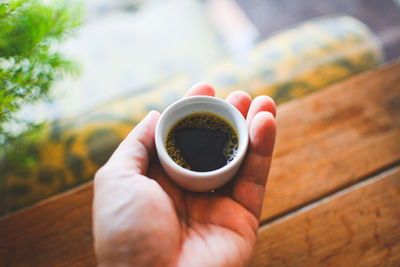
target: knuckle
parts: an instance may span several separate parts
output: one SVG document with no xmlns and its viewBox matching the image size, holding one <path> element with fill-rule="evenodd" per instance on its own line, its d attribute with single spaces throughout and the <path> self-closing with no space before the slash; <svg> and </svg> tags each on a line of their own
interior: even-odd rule
<svg viewBox="0 0 400 267">
<path fill-rule="evenodd" d="M 255 100 L 265 103 L 270 102 L 274 103 L 274 101 L 270 96 L 264 95 L 260 95 L 256 97 Z"/>
</svg>

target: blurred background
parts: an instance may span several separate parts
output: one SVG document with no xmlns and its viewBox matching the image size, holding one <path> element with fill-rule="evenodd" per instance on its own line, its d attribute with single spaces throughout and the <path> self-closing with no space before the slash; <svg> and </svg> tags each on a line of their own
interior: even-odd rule
<svg viewBox="0 0 400 267">
<path fill-rule="evenodd" d="M 235 90 L 245 90 L 254 97 L 261 94 L 272 95 L 278 104 L 307 95 L 326 86 L 400 57 L 400 0 L 314 0 L 302 1 L 274 0 L 86 0 L 80 26 L 70 31 L 75 33 L 57 43 L 57 51 L 79 66 L 80 74 L 55 79 L 47 96 L 21 103 L 13 113 L 18 120 L 41 126 L 35 137 L 26 142 L 19 136 L 18 123 L 5 121 L 3 129 L 12 132 L 12 141 L 7 141 L 7 149 L 13 152 L 2 151 L 0 168 L 3 175 L 0 179 L 0 216 L 30 205 L 57 193 L 67 190 L 92 179 L 95 172 L 107 159 L 118 144 L 142 117 L 151 109 L 162 110 L 171 103 L 180 98 L 187 89 L 196 82 L 203 81 L 213 84 L 216 88 L 218 96 L 223 97 Z M 6 53 L 0 48 L 0 66 L 4 72 L 22 57 Z M 27 5 L 21 14 L 30 10 Z"/>
<path fill-rule="evenodd" d="M 190 74 L 194 82 L 202 80 L 204 71 L 211 66 L 230 56 L 239 60 L 258 43 L 267 39 L 271 35 L 312 18 L 330 15 L 349 15 L 366 24 L 378 37 L 383 47 L 385 62 L 400 57 L 400 5 L 398 0 L 319 0 L 300 1 L 278 0 L 191 0 L 184 1 L 176 0 L 85 0 L 85 20 L 74 38 L 61 45 L 63 53 L 81 64 L 83 74 L 78 78 L 65 79 L 64 83 L 59 85 L 53 101 L 36 105 L 34 113 L 29 106 L 23 116 L 38 121 L 63 117 L 73 117 L 135 90 L 142 90 L 178 74 Z"/>
<path fill-rule="evenodd" d="M 385 60 L 388 61 L 400 57 L 400 0 L 352 0 L 348 1 L 344 0 L 325 0 L 321 1 L 315 0 L 300 1 L 278 0 L 236 0 L 239 5 L 248 16 L 260 32 L 260 39 L 265 38 L 273 32 L 310 18 L 332 14 L 346 14 L 358 19 L 367 25 L 376 34 L 383 44 L 385 53 Z"/>
</svg>

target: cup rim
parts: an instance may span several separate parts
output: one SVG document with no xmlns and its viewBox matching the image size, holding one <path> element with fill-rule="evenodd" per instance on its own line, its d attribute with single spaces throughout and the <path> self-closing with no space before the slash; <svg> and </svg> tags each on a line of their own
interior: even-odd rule
<svg viewBox="0 0 400 267">
<path fill-rule="evenodd" d="M 175 102 L 165 109 L 161 115 L 155 129 L 155 146 L 161 163 L 162 160 L 180 174 L 184 176 L 188 175 L 194 178 L 201 178 L 218 175 L 224 173 L 237 164 L 241 164 L 242 160 L 246 153 L 249 140 L 248 126 L 245 119 L 239 110 L 232 105 L 225 101 L 216 97 L 208 96 L 189 96 L 191 97 L 186 97 Z M 196 100 L 205 100 L 214 104 L 222 105 L 227 110 L 232 113 L 238 126 L 237 128 L 231 120 L 216 112 L 213 112 L 220 116 L 221 116 L 231 124 L 235 129 L 238 135 L 239 143 L 244 142 L 244 145 L 239 145 L 237 153 L 232 161 L 220 168 L 215 170 L 204 172 L 200 172 L 186 169 L 175 162 L 169 155 L 165 147 L 164 137 L 162 136 L 161 129 L 167 117 L 180 108 L 184 108 L 188 102 L 196 102 Z M 239 127 L 242 127 L 241 136 L 239 136 Z M 174 121 L 172 125 L 178 121 L 181 117 Z"/>
</svg>

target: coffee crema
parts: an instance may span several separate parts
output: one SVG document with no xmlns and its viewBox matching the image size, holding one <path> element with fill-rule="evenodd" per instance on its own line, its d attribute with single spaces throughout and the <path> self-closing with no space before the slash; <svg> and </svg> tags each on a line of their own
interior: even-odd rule
<svg viewBox="0 0 400 267">
<path fill-rule="evenodd" d="M 233 126 L 221 116 L 211 112 L 205 111 L 201 111 L 186 116 L 174 124 L 168 133 L 165 142 L 165 146 L 168 154 L 177 164 L 187 169 L 200 172 L 205 172 L 215 170 L 224 166 L 234 159 L 238 149 L 238 136 Z"/>
</svg>

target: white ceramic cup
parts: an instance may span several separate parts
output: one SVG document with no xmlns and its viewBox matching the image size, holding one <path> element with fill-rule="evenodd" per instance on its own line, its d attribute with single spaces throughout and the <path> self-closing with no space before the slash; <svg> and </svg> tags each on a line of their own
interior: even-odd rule
<svg viewBox="0 0 400 267">
<path fill-rule="evenodd" d="M 181 99 L 168 107 L 162 114 L 157 124 L 155 132 L 155 143 L 160 163 L 167 174 L 175 183 L 184 188 L 192 191 L 203 192 L 209 191 L 220 187 L 227 183 L 236 173 L 245 157 L 248 144 L 248 131 L 247 124 L 242 114 L 233 106 L 225 101 L 214 97 L 206 96 L 194 96 Z M 236 130 L 239 139 L 237 152 L 233 160 L 226 165 L 213 171 L 203 172 L 192 171 L 184 168 L 177 164 L 168 154 L 165 145 L 166 136 L 177 121 L 190 114 L 202 111 L 207 111 L 221 116 L 227 120 Z"/>
</svg>

